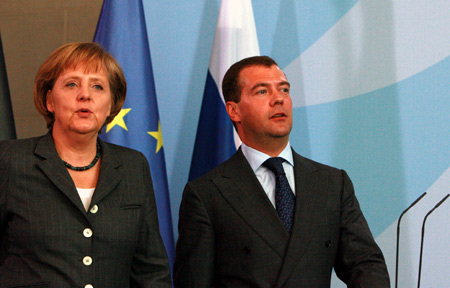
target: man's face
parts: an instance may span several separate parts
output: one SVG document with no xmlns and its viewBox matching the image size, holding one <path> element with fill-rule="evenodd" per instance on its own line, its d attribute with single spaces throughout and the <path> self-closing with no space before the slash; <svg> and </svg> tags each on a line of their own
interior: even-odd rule
<svg viewBox="0 0 450 288">
<path fill-rule="evenodd" d="M 245 144 L 256 149 L 277 143 L 287 144 L 292 126 L 292 103 L 290 95 L 290 86 L 284 73 L 275 65 L 270 67 L 260 66 L 250 66 L 243 69 L 240 73 L 239 82 L 242 89 L 240 103 L 227 102 L 227 111 L 232 121 L 234 121 L 239 135 Z"/>
</svg>

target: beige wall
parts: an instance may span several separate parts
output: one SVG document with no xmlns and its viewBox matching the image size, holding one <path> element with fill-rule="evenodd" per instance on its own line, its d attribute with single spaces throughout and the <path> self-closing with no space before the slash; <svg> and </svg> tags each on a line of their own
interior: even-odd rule
<svg viewBox="0 0 450 288">
<path fill-rule="evenodd" d="M 43 134 L 47 131 L 44 119 L 36 110 L 33 103 L 33 86 L 35 74 L 39 67 L 52 51 L 63 44 L 70 42 L 92 41 L 103 0 L 0 0 L 0 28 L 12 101 L 17 137 L 24 138 Z"/>
</svg>

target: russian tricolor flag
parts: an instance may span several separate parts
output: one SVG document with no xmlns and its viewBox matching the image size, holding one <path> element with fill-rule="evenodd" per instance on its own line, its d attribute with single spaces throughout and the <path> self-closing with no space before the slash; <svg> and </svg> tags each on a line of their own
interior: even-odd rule
<svg viewBox="0 0 450 288">
<path fill-rule="evenodd" d="M 232 156 L 241 143 L 226 112 L 221 86 L 224 75 L 231 65 L 242 59 L 260 54 L 251 0 L 222 0 L 214 39 L 201 110 L 189 178 L 191 180 L 203 175 Z"/>
</svg>

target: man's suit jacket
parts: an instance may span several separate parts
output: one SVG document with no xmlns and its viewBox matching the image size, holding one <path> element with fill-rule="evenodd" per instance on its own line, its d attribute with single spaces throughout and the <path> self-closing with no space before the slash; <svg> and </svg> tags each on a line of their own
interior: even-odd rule
<svg viewBox="0 0 450 288">
<path fill-rule="evenodd" d="M 295 217 L 292 234 L 288 234 L 250 166 L 240 149 L 233 157 L 205 175 L 187 184 L 183 195 L 179 219 L 179 237 L 174 272 L 174 282 L 177 287 L 296 287 L 329 287 L 333 266 L 339 277 L 350 287 L 389 287 L 389 278 L 382 253 L 373 238 L 355 197 L 352 183 L 344 171 L 320 164 L 294 153 L 294 168 L 296 192 Z"/>
<path fill-rule="evenodd" d="M 88 213 L 84 208 L 70 175 L 56 152 L 51 133 L 42 137 L 20 140 L 0 142 L 0 287 L 83 287 L 88 284 L 98 287 L 171 287 L 168 259 L 159 233 L 156 206 L 148 162 L 142 154 L 133 150 L 100 141 L 102 150 L 100 175 Z"/>
</svg>

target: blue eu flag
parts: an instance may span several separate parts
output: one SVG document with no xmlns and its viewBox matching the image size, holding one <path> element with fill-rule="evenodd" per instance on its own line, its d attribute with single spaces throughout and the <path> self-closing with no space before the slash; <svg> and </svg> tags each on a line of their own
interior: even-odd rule
<svg viewBox="0 0 450 288">
<path fill-rule="evenodd" d="M 164 153 L 160 121 L 159 117 L 146 25 L 142 1 L 140 0 L 119 1 L 105 0 L 102 9 L 94 38 L 101 46 L 112 54 L 122 67 L 127 81 L 127 96 L 122 110 L 100 135 L 103 140 L 138 150 L 144 154 L 149 160 L 157 205 L 161 235 L 167 251 L 171 267 L 173 267 L 174 257 L 174 241 Z"/>
</svg>

